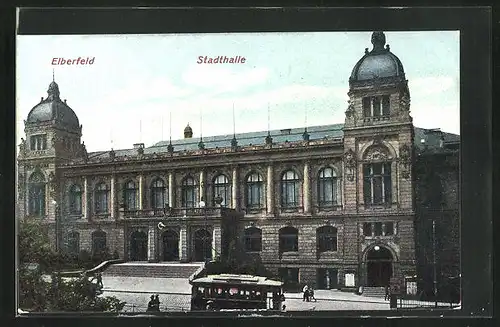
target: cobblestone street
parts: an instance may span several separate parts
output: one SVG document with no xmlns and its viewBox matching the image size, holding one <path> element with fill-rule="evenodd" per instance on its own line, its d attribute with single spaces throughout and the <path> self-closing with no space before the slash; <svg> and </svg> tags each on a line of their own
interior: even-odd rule
<svg viewBox="0 0 500 327">
<path fill-rule="evenodd" d="M 146 278 L 132 277 L 104 277 L 104 296 L 115 296 L 121 300 L 127 302 L 124 312 L 143 312 L 147 309 L 147 304 L 152 294 L 158 294 L 161 302 L 160 307 L 162 311 L 190 311 L 190 286 L 187 280 L 181 279 Z M 286 300 L 285 303 L 287 311 L 356 310 L 389 310 L 389 302 L 383 299 L 361 296 L 351 293 L 342 292 L 337 290 L 316 290 L 315 295 L 317 302 L 303 302 L 301 293 L 285 293 Z"/>
</svg>

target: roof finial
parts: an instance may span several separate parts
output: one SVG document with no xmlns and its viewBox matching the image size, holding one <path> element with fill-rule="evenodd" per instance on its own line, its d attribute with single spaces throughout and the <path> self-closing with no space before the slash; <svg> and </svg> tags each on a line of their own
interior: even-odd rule
<svg viewBox="0 0 500 327">
<path fill-rule="evenodd" d="M 268 104 L 268 134 L 265 139 L 266 145 L 272 145 L 272 142 L 273 140 L 270 133 L 270 111 L 269 102 Z"/>
<path fill-rule="evenodd" d="M 304 107 L 305 115 L 305 123 L 304 125 L 305 127 L 303 135 L 303 139 L 307 141 L 309 141 L 309 133 L 307 131 L 307 106 Z"/>
<path fill-rule="evenodd" d="M 236 138 L 235 129 L 235 119 L 234 102 L 233 104 L 233 111 L 232 109 L 233 117 L 233 139 L 231 141 L 231 147 L 233 151 L 237 149 L 238 143 Z"/>
<path fill-rule="evenodd" d="M 373 49 L 372 52 L 375 51 L 379 51 L 384 50 L 384 48 L 386 41 L 385 34 L 381 31 L 376 31 L 372 33 L 371 41 L 373 45 Z"/>
<path fill-rule="evenodd" d="M 53 82 L 55 82 L 55 76 L 54 67 L 53 70 Z"/>
</svg>

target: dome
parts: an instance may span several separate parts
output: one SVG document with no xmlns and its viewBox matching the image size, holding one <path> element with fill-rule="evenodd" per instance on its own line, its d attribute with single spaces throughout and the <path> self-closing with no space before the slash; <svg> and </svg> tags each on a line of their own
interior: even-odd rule
<svg viewBox="0 0 500 327">
<path fill-rule="evenodd" d="M 189 124 L 190 123 L 188 123 L 184 130 L 184 138 L 192 138 L 193 133 L 192 129 Z"/>
<path fill-rule="evenodd" d="M 389 45 L 386 45 L 386 40 L 383 32 L 374 32 L 372 35 L 372 40 L 373 48 L 371 51 L 365 50 L 365 54 L 353 68 L 350 78 L 350 82 L 367 81 L 378 78 L 398 78 L 405 79 L 403 66 L 399 58 L 390 51 Z"/>
<path fill-rule="evenodd" d="M 45 122 L 54 120 L 63 125 L 77 129 L 80 127 L 78 118 L 74 112 L 66 103 L 66 101 L 62 101 L 59 96 L 59 88 L 56 82 L 51 82 L 47 91 L 48 95 L 46 99 L 42 98 L 41 102 L 34 107 L 32 109 L 28 115 L 27 119 L 27 123 Z"/>
</svg>

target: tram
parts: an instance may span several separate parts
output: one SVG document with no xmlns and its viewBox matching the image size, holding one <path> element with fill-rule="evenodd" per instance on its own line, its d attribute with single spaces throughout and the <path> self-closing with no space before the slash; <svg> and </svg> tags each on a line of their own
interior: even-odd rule
<svg viewBox="0 0 500 327">
<path fill-rule="evenodd" d="M 265 277 L 249 275 L 219 274 L 221 275 L 210 275 L 189 281 L 192 286 L 191 311 L 198 311 L 239 310 L 273 310 L 278 311 L 283 309 L 284 298 L 283 289 L 283 282 L 269 279 Z"/>
</svg>

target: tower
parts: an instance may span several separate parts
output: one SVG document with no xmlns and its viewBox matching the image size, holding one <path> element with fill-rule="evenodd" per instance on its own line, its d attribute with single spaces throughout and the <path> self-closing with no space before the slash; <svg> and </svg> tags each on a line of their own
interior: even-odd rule
<svg viewBox="0 0 500 327">
<path fill-rule="evenodd" d="M 414 213 L 412 175 L 413 149 L 413 126 L 410 114 L 410 96 L 403 66 L 398 57 L 391 52 L 384 33 L 376 31 L 371 36 L 372 50 L 365 49 L 365 54 L 354 66 L 349 80 L 348 105 L 345 118 L 344 133 L 344 188 L 346 213 L 362 215 L 359 221 L 349 223 L 349 231 L 360 239 L 358 255 L 362 262 L 358 276 L 361 284 L 370 285 L 374 282 L 370 274 L 370 251 L 386 252 L 387 258 L 383 259 L 392 263 L 386 267 L 392 278 L 414 273 Z M 353 250 L 349 255 L 355 256 Z"/>
<path fill-rule="evenodd" d="M 19 146 L 18 167 L 18 216 L 22 218 L 39 219 L 49 226 L 49 233 L 55 233 L 55 226 L 61 197 L 57 166 L 69 160 L 86 157 L 85 146 L 81 144 L 82 128 L 74 111 L 67 105 L 66 100 L 61 100 L 58 84 L 53 80 L 49 85 L 46 98 L 42 97 L 39 103 L 32 108 L 24 122 L 26 139 L 23 138 Z"/>
</svg>

